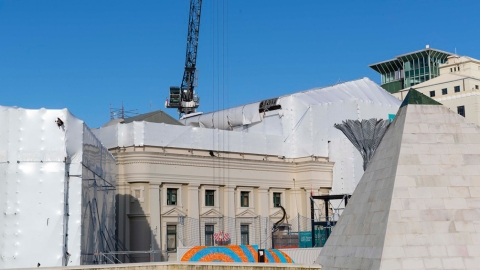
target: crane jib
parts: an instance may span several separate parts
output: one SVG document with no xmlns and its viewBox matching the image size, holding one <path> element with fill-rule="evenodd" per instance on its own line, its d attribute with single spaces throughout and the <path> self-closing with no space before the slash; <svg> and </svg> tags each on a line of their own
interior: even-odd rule
<svg viewBox="0 0 480 270">
<path fill-rule="evenodd" d="M 187 44 L 186 50 L 185 67 L 181 85 L 178 87 L 170 87 L 170 102 L 167 101 L 166 107 L 171 108 L 178 108 L 180 118 L 184 114 L 195 112 L 199 105 L 199 97 L 195 94 L 194 89 L 196 85 L 196 63 L 200 24 L 200 20 L 202 0 L 190 0 L 190 7 L 188 27 Z"/>
</svg>

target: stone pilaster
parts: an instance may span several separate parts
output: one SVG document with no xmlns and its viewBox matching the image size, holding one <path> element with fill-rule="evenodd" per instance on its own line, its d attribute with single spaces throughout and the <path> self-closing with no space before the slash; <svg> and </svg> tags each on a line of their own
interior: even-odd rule
<svg viewBox="0 0 480 270">
<path fill-rule="evenodd" d="M 262 187 L 258 188 L 258 198 L 256 207 L 256 211 L 260 216 L 264 217 L 268 217 L 269 215 L 269 195 L 268 188 L 266 187 Z"/>
<path fill-rule="evenodd" d="M 129 222 L 128 218 L 130 202 L 130 198 L 129 185 L 122 183 L 118 184 L 117 183 L 116 204 L 116 216 L 117 232 L 117 236 L 120 240 L 128 249 L 130 244 L 129 241 L 130 236 L 129 233 Z"/>
<path fill-rule="evenodd" d="M 191 218 L 199 219 L 199 211 L 201 206 L 199 202 L 199 185 L 191 184 L 189 184 L 187 189 L 188 191 L 188 201 L 187 205 L 188 215 Z"/>
<path fill-rule="evenodd" d="M 234 186 L 225 186 L 224 189 L 224 198 L 222 210 L 222 214 L 227 217 L 235 217 L 235 193 Z"/>
<path fill-rule="evenodd" d="M 303 208 L 302 197 L 301 191 L 298 187 L 294 189 L 290 190 L 290 212 L 290 217 L 293 218 L 297 216 L 299 214 L 303 216 L 305 216 L 305 212 Z"/>
<path fill-rule="evenodd" d="M 161 220 L 160 216 L 161 212 L 160 199 L 160 186 L 157 184 L 150 184 L 149 187 L 150 197 L 149 195 L 150 200 L 149 205 L 150 203 L 150 227 L 153 233 L 154 233 L 152 246 L 154 250 L 161 250 Z M 160 254 L 155 254 L 155 261 L 160 261 Z"/>
<path fill-rule="evenodd" d="M 305 196 L 306 210 L 305 216 L 308 218 L 311 218 L 311 190 L 304 189 L 303 191 Z"/>
</svg>

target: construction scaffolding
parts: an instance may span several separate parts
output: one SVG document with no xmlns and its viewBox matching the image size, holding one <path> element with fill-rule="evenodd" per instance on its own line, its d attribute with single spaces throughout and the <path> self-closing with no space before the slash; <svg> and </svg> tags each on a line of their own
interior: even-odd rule
<svg viewBox="0 0 480 270">
<path fill-rule="evenodd" d="M 351 195 L 347 194 L 339 194 L 337 195 L 324 195 L 312 196 L 310 197 L 311 207 L 311 228 L 313 228 L 311 231 L 311 247 L 323 247 L 331 233 L 341 213 L 345 208 Z M 317 205 L 316 201 L 321 201 L 321 203 Z"/>
<path fill-rule="evenodd" d="M 95 258 L 89 254 L 115 251 L 115 209 L 116 163 L 113 157 L 82 120 L 78 119 L 67 110 L 49 110 L 45 109 L 33 110 L 14 107 L 0 107 L 0 123 L 5 124 L 0 127 L 0 189 L 3 193 L 0 199 L 0 233 L 2 237 L 0 268 L 29 268 L 37 266 L 46 267 L 75 266 L 95 263 Z"/>
</svg>

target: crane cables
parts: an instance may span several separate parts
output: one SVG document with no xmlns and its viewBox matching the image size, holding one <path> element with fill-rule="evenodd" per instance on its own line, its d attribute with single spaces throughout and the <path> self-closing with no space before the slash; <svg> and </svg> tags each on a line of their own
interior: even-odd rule
<svg viewBox="0 0 480 270">
<path fill-rule="evenodd" d="M 228 74 L 228 0 L 223 1 L 211 1 L 212 35 L 212 86 L 212 111 L 222 114 L 213 119 L 226 119 L 225 109 L 229 107 Z M 217 126 L 217 123 L 213 123 L 214 128 L 212 131 L 212 145 L 215 151 L 216 147 L 218 158 L 213 158 L 212 163 L 213 172 L 212 185 L 228 185 L 229 179 L 229 161 L 228 157 L 229 153 L 229 143 L 228 132 L 220 132 Z M 215 175 L 218 167 L 219 175 Z M 217 178 L 220 180 L 217 184 Z"/>
</svg>

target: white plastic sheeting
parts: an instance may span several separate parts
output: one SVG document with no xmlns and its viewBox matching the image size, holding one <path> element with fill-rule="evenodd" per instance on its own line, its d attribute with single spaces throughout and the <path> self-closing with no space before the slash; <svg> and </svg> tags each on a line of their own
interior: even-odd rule
<svg viewBox="0 0 480 270">
<path fill-rule="evenodd" d="M 115 160 L 83 122 L 74 116 L 67 110 L 29 110 L 13 107 L 0 107 L 0 264 L 0 268 L 16 268 L 37 267 L 38 262 L 41 267 L 88 264 L 93 264 L 94 257 L 86 254 L 109 251 L 107 246 L 113 247 L 115 204 Z M 59 128 L 55 122 L 59 117 L 65 124 Z"/>
<path fill-rule="evenodd" d="M 181 120 L 187 126 L 174 126 L 163 124 L 137 122 L 106 127 L 93 131 L 108 149 L 121 146 L 145 145 L 192 149 L 214 150 L 245 153 L 277 155 L 292 158 L 315 156 L 327 157 L 334 163 L 332 192 L 337 194 L 352 193 L 363 173 L 362 159 L 359 153 L 341 131 L 337 130 L 333 125 L 348 119 L 358 120 L 374 118 L 381 119 L 388 119 L 388 115 L 396 113 L 401 102 L 369 79 L 365 78 L 324 88 L 318 88 L 277 98 L 277 105 L 281 105 L 281 109 L 259 113 L 260 102 L 258 102 L 211 113 L 194 116 Z"/>
<path fill-rule="evenodd" d="M 277 98 L 277 104 L 281 105 L 281 109 L 263 114 L 259 112 L 259 102 L 241 106 L 222 111 L 201 115 L 201 122 L 210 122 L 210 127 L 225 129 L 252 134 L 264 134 L 280 136 L 283 140 L 284 155 L 289 158 L 305 157 L 311 155 L 329 157 L 331 161 L 335 162 L 334 171 L 332 193 L 351 193 L 362 176 L 361 157 L 342 132 L 334 128 L 333 125 L 348 119 L 358 120 L 374 118 L 381 119 L 388 119 L 388 114 L 396 114 L 401 102 L 368 78 L 356 80 L 322 88 L 317 88 Z M 196 116 L 181 121 L 186 125 L 199 126 L 200 117 Z M 226 120 L 221 120 L 218 115 L 228 117 L 226 121 L 230 121 L 230 126 L 221 125 Z M 244 120 L 246 115 L 255 120 L 251 121 Z M 242 119 L 241 123 L 230 119 Z"/>
<path fill-rule="evenodd" d="M 258 109 L 260 102 L 249 104 L 234 108 L 211 113 L 203 115 L 203 114 L 194 117 L 190 117 L 196 120 L 189 122 L 191 126 L 209 128 L 228 129 L 235 126 L 248 125 L 248 124 L 257 123 L 261 121 L 261 117 L 258 112 Z M 188 121 L 187 119 L 182 121 Z"/>
<path fill-rule="evenodd" d="M 153 146 L 192 149 L 222 151 L 268 155 L 284 156 L 285 151 L 282 137 L 278 136 L 253 133 L 234 132 L 230 131 L 186 126 L 170 125 L 162 123 L 136 122 L 125 124 L 118 124 L 94 130 L 93 132 L 106 148 L 137 146 L 142 146 L 146 145 Z"/>
</svg>

